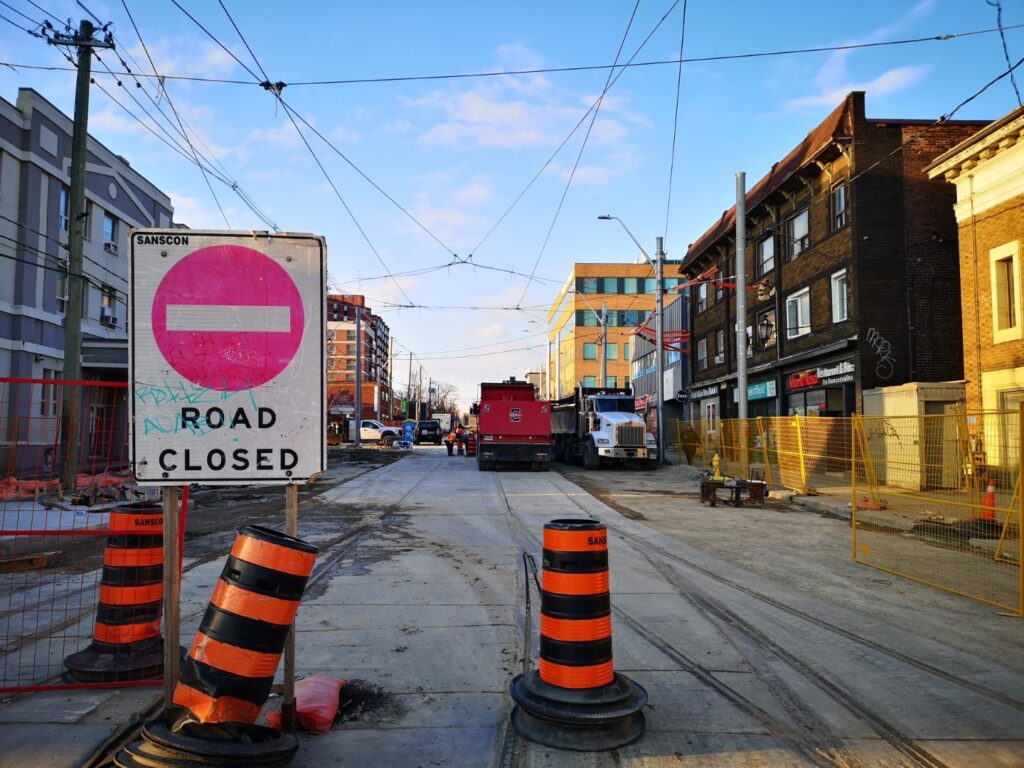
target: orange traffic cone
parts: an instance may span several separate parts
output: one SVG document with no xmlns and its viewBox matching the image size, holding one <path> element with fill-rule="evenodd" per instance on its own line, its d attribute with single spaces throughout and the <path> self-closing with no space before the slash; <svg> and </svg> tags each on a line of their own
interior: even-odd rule
<svg viewBox="0 0 1024 768">
<path fill-rule="evenodd" d="M 980 512 L 980 516 L 982 520 L 996 521 L 995 511 L 996 501 L 996 488 L 994 480 L 990 478 L 988 484 L 987 489 L 983 497 Z"/>
</svg>

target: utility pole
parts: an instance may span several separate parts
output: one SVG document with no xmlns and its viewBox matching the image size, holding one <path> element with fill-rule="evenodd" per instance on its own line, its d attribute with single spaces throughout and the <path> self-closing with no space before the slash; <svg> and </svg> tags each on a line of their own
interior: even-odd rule
<svg viewBox="0 0 1024 768">
<path fill-rule="evenodd" d="M 354 441 L 355 448 L 360 448 L 361 443 L 362 395 L 362 351 L 363 347 L 362 340 L 362 307 L 355 307 L 356 319 L 356 377 L 355 400 L 355 411 L 356 423 Z"/>
<path fill-rule="evenodd" d="M 736 360 L 740 452 L 738 473 L 749 474 L 748 453 L 748 393 L 747 356 L 748 337 L 746 331 L 747 322 L 746 301 L 746 238 L 745 215 L 745 172 L 736 172 L 736 222 L 735 226 L 736 254 Z"/>
<path fill-rule="evenodd" d="M 88 122 L 92 48 L 114 48 L 111 35 L 107 33 L 103 41 L 93 40 L 95 27 L 89 20 L 82 20 L 77 35 L 56 34 L 47 40 L 50 44 L 77 48 L 78 57 L 70 174 L 69 227 L 68 299 L 65 316 L 63 379 L 77 381 L 81 379 L 81 327 L 84 305 L 85 283 L 83 272 L 86 206 L 85 193 Z M 74 492 L 77 478 L 79 430 L 81 415 L 80 391 L 74 386 L 63 386 L 62 390 L 61 439 L 65 454 L 62 475 L 63 486 L 66 492 Z"/>
<path fill-rule="evenodd" d="M 413 402 L 413 393 L 412 360 L 413 355 L 410 350 L 409 354 L 407 395 L 405 412 L 403 415 L 405 419 L 409 419 L 409 409 Z"/>
<path fill-rule="evenodd" d="M 607 302 L 602 302 L 600 318 L 601 335 L 600 340 L 600 352 L 601 356 L 600 383 L 601 388 L 607 387 Z"/>
<path fill-rule="evenodd" d="M 658 465 L 666 465 L 668 461 L 665 455 L 664 422 L 663 416 L 665 399 L 664 388 L 664 293 L 663 267 L 666 255 L 664 251 L 663 238 L 659 235 L 656 239 L 656 271 L 657 293 L 656 338 L 656 394 L 657 402 L 656 406 L 658 459 Z"/>
<path fill-rule="evenodd" d="M 737 172 L 736 177 L 736 221 L 735 225 L 736 257 L 736 335 L 736 357 L 738 400 L 738 419 L 745 420 L 748 415 L 747 370 L 746 352 L 748 339 L 746 331 L 746 254 L 745 203 L 745 172 Z"/>
</svg>

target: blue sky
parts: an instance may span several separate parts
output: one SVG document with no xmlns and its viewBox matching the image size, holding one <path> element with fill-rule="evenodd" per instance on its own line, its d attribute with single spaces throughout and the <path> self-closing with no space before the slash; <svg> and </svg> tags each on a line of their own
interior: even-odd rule
<svg viewBox="0 0 1024 768">
<path fill-rule="evenodd" d="M 255 74 L 286 83 L 282 96 L 293 111 L 331 142 L 333 150 L 299 121 L 330 184 L 275 98 L 169 0 L 125 0 L 160 74 L 245 81 L 238 84 L 167 80 L 164 88 L 202 150 L 283 230 L 326 235 L 332 292 L 362 293 L 389 324 L 396 343 L 395 385 L 405 383 L 409 350 L 427 375 L 456 387 L 463 409 L 475 396 L 478 382 L 521 375 L 544 364 L 546 311 L 574 261 L 635 261 L 638 249 L 616 223 L 597 221 L 598 213 L 618 215 L 650 252 L 656 235 L 664 235 L 669 258 L 676 258 L 733 203 L 737 170 L 754 183 L 853 89 L 865 89 L 868 117 L 936 119 L 1008 68 L 1001 39 L 995 32 L 934 42 L 683 64 L 671 197 L 668 203 L 678 68 L 673 63 L 629 68 L 608 89 L 580 156 L 589 117 L 542 172 L 544 165 L 600 95 L 608 77 L 607 69 L 491 77 L 316 85 L 307 82 L 604 65 L 614 62 L 634 8 L 634 2 L 279 2 L 223 0 L 259 63 L 258 67 L 218 1 L 178 1 Z M 689 0 L 686 4 L 685 59 L 891 41 L 995 28 L 997 9 L 983 0 L 862 0 L 854 5 L 816 0 Z M 199 170 L 158 140 L 98 87 L 104 88 L 153 127 L 105 66 L 121 71 L 117 55 L 101 53 L 91 97 L 90 132 L 170 195 L 179 221 L 197 228 L 267 228 L 226 185 L 211 179 L 222 214 Z M 73 110 L 74 73 L 28 69 L 17 65 L 68 66 L 58 50 L 0 20 L 0 63 L 0 95 L 13 102 L 19 87 L 33 87 L 69 114 Z M 678 59 L 684 2 L 640 0 L 618 62 Z M 97 18 L 112 21 L 118 54 L 152 72 L 122 2 L 86 2 Z M 5 0 L 0 14 L 28 28 L 44 18 L 81 20 L 85 11 L 72 2 Z M 1006 77 L 957 113 L 956 118 L 998 118 L 1019 104 Z M 1024 0 L 1002 0 L 1003 26 L 1024 24 Z M 1011 63 L 1024 57 L 1024 28 L 1004 33 Z M 120 78 L 153 115 L 160 116 L 131 78 Z M 148 79 L 144 88 L 167 110 L 167 100 Z M 496 228 L 492 228 L 538 172 L 538 178 Z M 353 165 L 416 219 L 410 218 L 355 170 Z"/>
</svg>

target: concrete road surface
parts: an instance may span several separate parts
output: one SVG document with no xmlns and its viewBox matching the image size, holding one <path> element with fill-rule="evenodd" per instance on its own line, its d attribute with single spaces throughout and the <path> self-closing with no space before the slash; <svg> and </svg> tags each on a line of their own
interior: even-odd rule
<svg viewBox="0 0 1024 768">
<path fill-rule="evenodd" d="M 303 735 L 295 765 L 483 768 L 745 766 L 1024 766 L 1024 624 L 989 608 L 849 562 L 849 523 L 783 504 L 760 510 L 702 507 L 694 497 L 693 473 L 681 466 L 648 473 L 611 468 L 600 472 L 479 472 L 473 458 L 447 456 L 444 449 L 421 446 L 400 461 L 335 485 L 301 505 L 299 534 L 323 548 L 297 622 L 298 674 L 335 674 L 348 679 L 342 720 L 326 735 Z M 616 669 L 648 688 L 647 731 L 636 743 L 608 753 L 569 752 L 527 743 L 510 729 L 508 685 L 513 676 L 536 665 L 540 598 L 523 553 L 541 563 L 541 526 L 552 518 L 593 516 L 608 524 Z M 222 562 L 214 559 L 184 574 L 182 638 L 191 638 Z M 18 743 L 10 708 L 30 709 L 31 696 L 0 708 L 0 764 L 34 765 L 32 748 Z M 92 709 L 79 702 L 73 721 L 86 728 Z"/>
</svg>

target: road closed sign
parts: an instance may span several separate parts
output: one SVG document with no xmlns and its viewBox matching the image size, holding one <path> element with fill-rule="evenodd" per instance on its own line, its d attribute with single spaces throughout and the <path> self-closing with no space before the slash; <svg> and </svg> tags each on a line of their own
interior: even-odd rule
<svg viewBox="0 0 1024 768">
<path fill-rule="evenodd" d="M 283 484 L 306 480 L 326 468 L 325 338 L 326 240 L 313 235 L 199 231 L 184 229 L 137 229 L 130 233 L 130 298 L 129 361 L 132 398 L 130 449 L 132 467 L 140 485 L 216 484 Z"/>
</svg>

